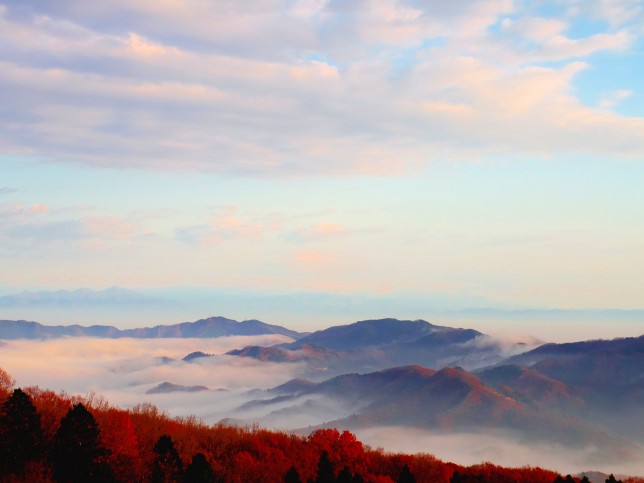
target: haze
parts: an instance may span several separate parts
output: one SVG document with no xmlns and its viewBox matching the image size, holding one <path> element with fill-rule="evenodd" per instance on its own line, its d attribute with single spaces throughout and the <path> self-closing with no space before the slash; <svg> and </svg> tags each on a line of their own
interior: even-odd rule
<svg viewBox="0 0 644 483">
<path fill-rule="evenodd" d="M 283 335 L 208 339 L 128 339 L 106 340 L 86 338 L 73 338 L 44 341 L 11 340 L 2 347 L 2 367 L 15 377 L 19 386 L 37 385 L 74 394 L 86 395 L 93 392 L 122 407 L 132 407 L 142 402 L 151 402 L 174 416 L 196 416 L 210 424 L 229 418 L 243 425 L 259 422 L 262 426 L 289 430 L 311 426 L 348 416 L 356 408 L 321 398 L 304 398 L 300 401 L 288 400 L 281 406 L 242 408 L 245 403 L 267 397 L 250 390 L 274 387 L 298 375 L 302 368 L 297 364 L 280 364 L 223 355 L 187 362 L 179 360 L 189 353 L 198 350 L 214 354 L 251 344 L 267 345 L 289 341 Z M 355 431 L 366 444 L 392 451 L 428 452 L 446 460 L 464 464 L 473 464 L 488 461 L 509 466 L 539 465 L 568 473 L 592 469 L 606 472 L 644 474 L 644 466 L 636 461 L 614 461 L 591 447 L 554 446 L 550 443 L 529 442 L 514 433 L 500 431 L 443 433 L 438 430 L 378 426 Z M 212 390 L 192 393 L 146 394 L 147 390 L 165 381 L 187 386 L 203 385 Z M 173 357 L 174 362 L 161 362 L 160 357 Z M 280 414 L 279 407 L 290 409 Z"/>
<path fill-rule="evenodd" d="M 642 9 L 628 0 L 576 4 L 471 1 L 458 10 L 443 2 L 393 1 L 373 4 L 302 0 L 287 3 L 155 2 L 144 1 L 95 3 L 72 0 L 61 2 L 0 2 L 0 284 L 1 293 L 118 286 L 170 295 L 187 286 L 237 296 L 238 311 L 218 306 L 171 313 L 174 322 L 217 314 L 295 324 L 302 330 L 374 316 L 429 317 L 432 310 L 481 308 L 641 309 L 644 298 L 644 189 L 644 98 L 642 90 Z M 276 306 L 269 315 L 240 301 L 305 293 L 348 300 L 343 311 L 310 298 Z M 366 315 L 367 303 L 352 304 L 358 298 L 390 300 Z M 127 326 L 141 325 L 133 312 L 108 321 Z M 608 319 L 601 336 L 626 335 Z M 97 310 L 84 316 L 89 324 L 107 321 Z M 13 311 L 3 317 L 53 320 Z M 410 299 L 424 301 L 419 310 L 404 310 Z"/>
</svg>

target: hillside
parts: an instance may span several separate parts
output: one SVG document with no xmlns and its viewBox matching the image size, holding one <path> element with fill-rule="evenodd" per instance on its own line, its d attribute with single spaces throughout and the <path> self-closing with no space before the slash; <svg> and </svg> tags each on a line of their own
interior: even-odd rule
<svg viewBox="0 0 644 483">
<path fill-rule="evenodd" d="M 308 369 L 301 375 L 315 379 L 353 372 L 371 372 L 397 366 L 417 364 L 428 367 L 461 366 L 469 370 L 500 362 L 508 355 L 525 351 L 528 347 L 524 343 L 502 344 L 493 338 L 475 330 L 434 325 L 424 320 L 401 320 L 389 318 L 359 321 L 352 324 L 331 327 L 302 337 L 294 342 L 268 348 L 251 347 L 230 351 L 229 355 L 248 357 L 275 362 L 305 362 Z"/>
<path fill-rule="evenodd" d="M 248 429 L 219 424 L 208 426 L 191 419 L 172 419 L 149 404 L 140 405 L 130 410 L 119 409 L 96 397 L 87 398 L 73 397 L 34 387 L 13 391 L 5 384 L 0 389 L 0 429 L 4 437 L 0 440 L 0 461 L 12 461 L 10 465 L 0 465 L 0 478 L 22 481 L 47 481 L 71 479 L 75 481 L 145 481 L 156 480 L 263 482 L 296 481 L 368 481 L 385 483 L 399 481 L 402 475 L 413 476 L 417 482 L 487 481 L 550 482 L 561 476 L 554 472 L 534 467 L 504 468 L 488 463 L 466 467 L 441 461 L 430 455 L 391 454 L 365 447 L 353 434 L 332 429 L 317 430 L 306 436 L 298 436 L 256 428 Z M 81 445 L 67 444 L 74 437 Z M 26 422 L 17 427 L 17 417 Z M 18 438 L 20 442 L 20 451 L 16 451 Z M 633 483 L 643 480 L 631 479 Z"/>
<path fill-rule="evenodd" d="M 241 407 L 240 411 L 262 408 L 265 413 L 286 414 L 301 414 L 307 406 L 312 411 L 321 411 L 326 406 L 333 403 L 347 409 L 348 415 L 321 426 L 354 429 L 378 426 L 398 426 L 450 432 L 466 431 L 483 432 L 502 430 L 512 431 L 524 440 L 544 441 L 553 444 L 565 443 L 578 448 L 593 446 L 601 447 L 606 459 L 637 459 L 643 452 L 639 445 L 597 428 L 589 421 L 584 422 L 576 417 L 574 411 L 567 412 L 556 410 L 563 408 L 547 402 L 561 400 L 573 404 L 572 409 L 578 409 L 586 404 L 584 400 L 575 395 L 561 382 L 530 374 L 514 376 L 523 383 L 524 391 L 520 395 L 506 390 L 498 390 L 486 384 L 474 374 L 455 368 L 444 368 L 438 371 L 413 364 L 365 374 L 348 374 L 334 377 L 319 383 L 297 379 L 264 392 L 269 397 L 263 400 L 260 393 L 256 400 Z"/>
<path fill-rule="evenodd" d="M 619 432 L 644 443 L 644 344 L 644 336 L 636 338 L 622 338 L 610 340 L 599 340 L 562 344 L 547 344 L 525 353 L 509 358 L 506 363 L 478 371 L 477 375 L 488 384 L 543 407 L 555 408 L 610 430 Z"/>
</svg>

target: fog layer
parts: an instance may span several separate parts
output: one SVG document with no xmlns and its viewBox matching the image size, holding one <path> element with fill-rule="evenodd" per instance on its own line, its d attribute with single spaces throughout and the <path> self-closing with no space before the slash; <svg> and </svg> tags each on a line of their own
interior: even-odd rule
<svg viewBox="0 0 644 483">
<path fill-rule="evenodd" d="M 39 341 L 18 340 L 8 341 L 0 347 L 0 366 L 12 375 L 20 387 L 35 385 L 72 394 L 97 393 L 106 397 L 110 403 L 127 408 L 143 402 L 150 402 L 174 416 L 194 415 L 211 424 L 224 419 L 245 424 L 257 422 L 266 427 L 281 429 L 297 429 L 311 427 L 348 416 L 357 409 L 320 396 L 303 396 L 274 400 L 276 395 L 264 391 L 301 375 L 306 367 L 297 363 L 271 363 L 250 358 L 226 356 L 225 351 L 250 345 L 266 346 L 291 341 L 286 336 L 264 336 L 199 339 L 112 339 L 74 338 Z M 516 435 L 498 432 L 494 434 L 462 433 L 441 434 L 421 429 L 381 427 L 358 430 L 357 435 L 367 444 L 393 451 L 432 453 L 442 459 L 463 464 L 471 464 L 487 461 L 509 466 L 534 465 L 555 469 L 563 473 L 591 470 L 619 473 L 644 474 L 644 463 L 607 461 L 592 448 L 578 449 L 523 442 Z M 185 386 L 205 386 L 211 390 L 198 392 L 176 392 L 165 394 L 145 394 L 148 390 L 165 381 Z M 195 350 L 213 355 L 186 362 L 181 359 Z"/>
</svg>

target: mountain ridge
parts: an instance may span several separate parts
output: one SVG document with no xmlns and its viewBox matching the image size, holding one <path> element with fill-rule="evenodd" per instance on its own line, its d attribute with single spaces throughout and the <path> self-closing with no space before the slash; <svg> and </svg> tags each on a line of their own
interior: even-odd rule
<svg viewBox="0 0 644 483">
<path fill-rule="evenodd" d="M 129 329 L 119 329 L 113 326 L 97 325 L 88 326 L 74 325 L 66 326 L 62 325 L 54 326 L 44 325 L 37 322 L 20 320 L 0 320 L 0 339 L 43 339 L 63 337 L 132 338 L 212 338 L 229 336 L 274 335 L 283 335 L 293 339 L 297 339 L 305 335 L 278 325 L 269 324 L 253 319 L 240 322 L 220 316 L 215 316 L 191 322 L 184 322 L 178 324 Z"/>
</svg>

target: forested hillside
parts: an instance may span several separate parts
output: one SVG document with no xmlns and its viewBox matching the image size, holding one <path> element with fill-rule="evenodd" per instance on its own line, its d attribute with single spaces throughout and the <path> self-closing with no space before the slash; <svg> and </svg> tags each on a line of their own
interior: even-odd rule
<svg viewBox="0 0 644 483">
<path fill-rule="evenodd" d="M 254 427 L 243 428 L 221 424 L 208 426 L 192 418 L 171 418 L 150 404 L 143 404 L 128 410 L 113 407 L 100 396 L 72 396 L 36 387 L 16 388 L 10 375 L 0 369 L 0 480 L 8 481 L 110 482 L 114 481 L 257 482 L 361 482 L 446 482 L 479 481 L 501 482 L 518 481 L 534 482 L 579 481 L 541 468 L 503 468 L 488 463 L 467 467 L 441 461 L 428 454 L 391 454 L 364 446 L 353 434 L 332 429 L 316 430 L 306 437 Z"/>
</svg>

